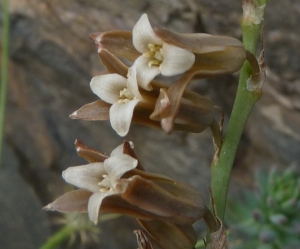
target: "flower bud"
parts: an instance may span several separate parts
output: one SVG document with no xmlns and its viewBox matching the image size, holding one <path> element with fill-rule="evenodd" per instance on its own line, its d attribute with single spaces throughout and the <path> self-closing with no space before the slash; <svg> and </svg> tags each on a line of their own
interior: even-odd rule
<svg viewBox="0 0 300 249">
<path fill-rule="evenodd" d="M 103 49 L 105 49 L 118 56 L 129 59 L 129 60 L 134 61 L 138 56 L 139 58 L 140 54 L 135 48 L 133 45 L 132 40 L 132 32 L 130 31 L 124 31 L 119 30 L 115 31 L 111 31 L 100 33 L 95 33 L 91 35 L 90 34 L 90 38 L 94 40 L 98 48 L 98 52 L 99 52 Z"/>
<path fill-rule="evenodd" d="M 122 194 L 122 198 L 131 204 L 156 215 L 158 218 L 169 221 L 173 223 L 186 224 L 192 224 L 204 216 L 205 208 L 203 198 L 196 190 L 188 186 L 172 180 L 161 177 L 158 175 L 153 178 L 153 175 L 148 175 L 147 172 L 141 173 L 136 170 L 132 173 L 137 174 L 142 173 L 143 177 L 136 175 L 132 177 L 130 182 L 127 187 L 126 191 Z M 152 179 L 147 181 L 145 178 Z"/>
<path fill-rule="evenodd" d="M 149 236 L 154 245 L 155 245 L 162 249 L 193 249 L 197 241 L 196 233 L 191 225 L 181 225 L 165 222 L 159 220 L 149 221 L 138 220 L 139 223 Z"/>
<path fill-rule="evenodd" d="M 232 73 L 238 71 L 242 66 L 246 58 L 246 51 L 242 43 L 235 38 L 223 36 L 215 36 L 203 33 L 187 34 L 182 34 L 173 32 L 166 29 L 157 28 L 153 29 L 156 35 L 169 44 L 183 48 L 195 54 L 195 61 L 190 70 L 195 72 L 202 77 L 206 77 Z"/>
</svg>

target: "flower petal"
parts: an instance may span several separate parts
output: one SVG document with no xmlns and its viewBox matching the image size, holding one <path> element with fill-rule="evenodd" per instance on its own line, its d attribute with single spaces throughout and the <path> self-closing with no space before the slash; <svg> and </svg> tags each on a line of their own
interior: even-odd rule
<svg viewBox="0 0 300 249">
<path fill-rule="evenodd" d="M 70 212 L 87 212 L 87 207 L 88 201 L 90 197 L 93 193 L 89 191 L 81 189 L 69 192 L 60 197 L 53 202 L 44 207 L 43 209 L 49 211 Z"/>
<path fill-rule="evenodd" d="M 133 29 L 132 35 L 133 37 L 133 44 L 136 49 L 140 52 L 143 53 L 149 50 L 148 48 L 148 44 L 153 44 L 162 45 L 163 41 L 157 36 L 155 34 L 148 19 L 148 18 L 147 14 L 143 14 L 135 25 Z"/>
<path fill-rule="evenodd" d="M 136 68 L 133 66 L 128 69 L 127 82 L 127 87 L 130 92 L 137 98 L 141 100 L 143 98 L 140 93 L 138 87 L 137 79 L 137 75 Z"/>
<path fill-rule="evenodd" d="M 62 176 L 65 180 L 67 182 L 79 188 L 82 188 L 88 190 L 92 192 L 97 192 L 99 189 L 98 183 L 102 180 L 102 175 L 106 173 L 103 166 L 103 163 L 93 163 L 89 164 L 80 166 L 70 167 L 64 171 L 63 170 Z"/>
<path fill-rule="evenodd" d="M 90 220 L 96 224 L 98 223 L 98 218 L 101 204 L 104 198 L 114 194 L 116 193 L 109 191 L 111 192 L 107 192 L 101 193 L 103 192 L 98 192 L 92 195 L 89 200 L 88 203 L 88 213 Z"/>
<path fill-rule="evenodd" d="M 142 55 L 136 59 L 133 65 L 136 69 L 136 73 L 137 81 L 138 85 L 144 89 L 148 90 L 152 90 L 152 85 L 151 87 L 150 83 L 158 74 L 160 74 L 160 68 L 155 66 L 151 67 L 148 65 L 149 61 L 150 60 L 146 57 Z"/>
<path fill-rule="evenodd" d="M 123 154 L 124 148 L 123 150 L 124 146 L 124 143 L 123 143 L 118 146 L 111 152 L 110 157 L 117 155 L 123 155 L 124 153 Z"/>
<path fill-rule="evenodd" d="M 126 87 L 126 83 L 127 79 L 124 77 L 120 75 L 116 74 L 105 74 L 107 75 L 102 75 L 93 77 L 90 83 L 90 86 L 93 92 L 99 97 L 106 102 L 112 104 L 118 101 L 119 99 L 119 95 L 120 91 Z"/>
<path fill-rule="evenodd" d="M 132 157 L 124 154 L 120 155 L 119 153 L 119 155 L 115 155 L 110 157 L 104 161 L 104 168 L 108 175 L 112 183 L 121 178 L 122 175 L 127 172 L 137 167 L 138 161 Z"/>
<path fill-rule="evenodd" d="M 140 100 L 136 99 L 135 99 L 125 103 L 116 103 L 111 106 L 110 111 L 110 120 L 112 128 L 121 136 L 125 136 L 128 133 L 132 118 L 134 109 L 137 104 Z"/>
<path fill-rule="evenodd" d="M 162 63 L 160 66 L 161 74 L 165 76 L 171 76 L 183 73 L 190 69 L 193 65 L 195 61 L 195 56 L 192 52 L 166 43 L 165 42 L 163 46 L 162 53 L 164 58 Z"/>
<path fill-rule="evenodd" d="M 115 155 L 121 155 L 125 154 L 130 156 L 135 159 L 137 159 L 137 157 L 133 149 L 134 149 L 135 146 L 133 142 L 131 141 L 124 141 L 124 143 L 123 143 L 117 147 L 112 151 L 110 155 L 111 157 Z M 142 166 L 139 161 L 138 164 L 135 169 L 144 170 L 143 166 Z"/>
</svg>

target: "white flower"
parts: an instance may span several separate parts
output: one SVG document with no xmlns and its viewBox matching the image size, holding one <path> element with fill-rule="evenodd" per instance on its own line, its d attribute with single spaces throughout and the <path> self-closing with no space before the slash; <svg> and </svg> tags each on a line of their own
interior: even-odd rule
<svg viewBox="0 0 300 249">
<path fill-rule="evenodd" d="M 102 162 L 98 162 L 80 166 L 70 167 L 64 171 L 62 175 L 65 181 L 79 188 L 85 189 L 93 193 L 90 197 L 88 201 L 88 212 L 90 220 L 96 224 L 98 220 L 98 217 L 101 204 L 104 198 L 112 195 L 121 194 L 125 191 L 130 179 L 120 179 L 123 174 L 137 167 L 138 161 L 132 157 L 122 153 L 118 147 L 112 152 L 110 157 Z"/>
<path fill-rule="evenodd" d="M 160 73 L 165 76 L 171 76 L 183 73 L 191 68 L 195 61 L 195 55 L 191 52 L 182 48 L 166 43 L 155 34 L 149 22 L 147 14 L 143 14 L 135 25 L 133 29 L 133 45 L 142 55 L 136 59 L 133 65 L 136 69 L 137 73 L 137 80 L 139 85 L 143 88 L 147 90 L 151 90 L 152 88 L 150 84 L 151 80 Z"/>
<path fill-rule="evenodd" d="M 91 81 L 90 86 L 93 92 L 104 101 L 108 103 L 112 104 L 109 114 L 111 124 L 113 128 L 120 136 L 124 136 L 128 133 L 132 118 L 134 109 L 139 102 L 144 101 L 142 96 L 139 91 L 136 76 L 136 71 L 134 67 L 131 67 L 128 72 L 128 79 L 118 74 L 110 74 L 102 75 L 94 77 Z"/>
</svg>

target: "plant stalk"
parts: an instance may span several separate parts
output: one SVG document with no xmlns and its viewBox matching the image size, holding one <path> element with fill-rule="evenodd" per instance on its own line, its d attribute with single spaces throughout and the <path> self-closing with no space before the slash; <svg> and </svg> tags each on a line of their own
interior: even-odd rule
<svg viewBox="0 0 300 249">
<path fill-rule="evenodd" d="M 60 245 L 65 241 L 70 238 L 70 237 L 75 230 L 74 227 L 70 226 L 65 226 L 60 229 L 51 237 L 39 248 L 42 249 L 52 249 L 56 248 Z"/>
<path fill-rule="evenodd" d="M 261 96 L 261 92 L 254 91 L 250 92 L 247 88 L 246 81 L 251 75 L 252 70 L 249 63 L 245 62 L 241 70 L 238 86 L 236 97 L 230 118 L 226 134 L 224 138 L 220 153 L 219 160 L 213 160 L 211 167 L 211 186 L 218 217 L 223 221 L 224 217 L 229 183 L 232 168 L 238 147 L 239 142 L 241 137 L 247 120 L 254 105 Z M 262 25 L 242 21 L 241 25 L 243 33 L 243 42 L 245 49 L 255 54 L 259 38 Z M 266 2 L 265 0 L 260 2 Z"/>
<path fill-rule="evenodd" d="M 3 37 L 2 44 L 2 49 L 1 70 L 1 75 L 0 96 L 0 165 L 1 167 L 2 155 L 3 138 L 4 134 L 4 122 L 5 118 L 6 100 L 7 86 L 8 72 L 8 68 L 9 46 L 9 31 L 10 27 L 9 22 L 10 22 L 9 11 L 9 0 L 3 0 L 2 5 L 2 15 L 3 19 L 2 21 L 3 25 L 2 36 Z"/>
</svg>

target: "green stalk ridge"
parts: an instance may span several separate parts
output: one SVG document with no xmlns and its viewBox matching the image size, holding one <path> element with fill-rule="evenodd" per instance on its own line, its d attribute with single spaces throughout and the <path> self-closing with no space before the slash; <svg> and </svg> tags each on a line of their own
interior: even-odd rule
<svg viewBox="0 0 300 249">
<path fill-rule="evenodd" d="M 9 30 L 10 26 L 9 24 L 10 20 L 9 13 L 9 0 L 4 0 L 2 3 L 2 8 L 3 26 L 2 35 L 3 33 L 2 48 L 1 69 L 1 75 L 0 96 L 0 165 L 1 167 L 2 155 L 3 138 L 4 130 L 4 123 L 5 115 L 6 101 L 7 83 L 8 73 L 9 41 Z"/>
<path fill-rule="evenodd" d="M 72 234 L 76 230 L 71 226 L 65 226 L 60 229 L 43 244 L 40 248 L 41 249 L 54 249 L 56 248 L 64 242 L 69 239 Z"/>
<path fill-rule="evenodd" d="M 212 162 L 211 169 L 211 186 L 215 205 L 218 217 L 222 220 L 224 219 L 227 195 L 231 171 L 238 147 L 239 142 L 243 132 L 245 124 L 254 105 L 262 94 L 258 92 L 251 92 L 247 89 L 246 82 L 251 74 L 251 68 L 249 63 L 245 62 L 241 70 L 237 92 L 234 104 L 226 133 L 220 153 L 219 160 Z M 243 43 L 246 49 L 252 53 L 255 54 L 262 24 L 251 24 L 242 22 L 241 24 L 243 33 Z M 266 1 L 260 1 L 262 2 L 266 3 Z"/>
</svg>

